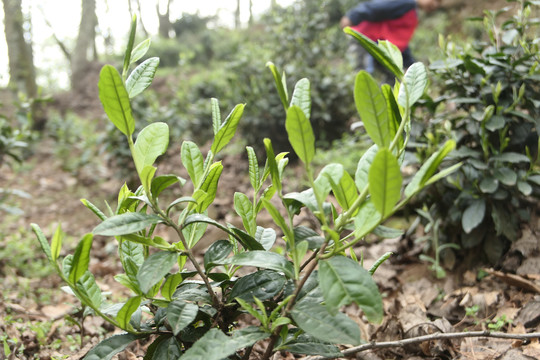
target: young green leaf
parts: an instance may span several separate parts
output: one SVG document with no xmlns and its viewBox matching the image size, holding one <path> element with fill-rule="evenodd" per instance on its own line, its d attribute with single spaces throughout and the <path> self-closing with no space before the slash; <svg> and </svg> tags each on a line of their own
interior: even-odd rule
<svg viewBox="0 0 540 360">
<path fill-rule="evenodd" d="M 398 101 L 399 105 L 410 108 L 421 98 L 427 85 L 427 72 L 424 65 L 420 61 L 410 66 L 405 74 L 403 81 L 399 90 Z"/>
<path fill-rule="evenodd" d="M 157 177 L 152 180 L 151 191 L 152 195 L 156 198 L 159 196 L 162 191 L 175 184 L 179 182 L 182 187 L 185 184 L 186 180 L 178 176 L 174 175 L 162 175 Z"/>
<path fill-rule="evenodd" d="M 145 127 L 139 134 L 135 143 L 136 152 L 134 155 L 134 159 L 138 169 L 142 170 L 144 167 L 153 165 L 157 158 L 165 153 L 167 149 L 169 141 L 169 129 L 167 124 L 162 122 L 155 122 Z"/>
<path fill-rule="evenodd" d="M 305 116 L 308 120 L 310 119 L 311 109 L 311 100 L 310 83 L 307 78 L 303 78 L 296 83 L 295 88 L 292 95 L 290 106 L 298 106 L 303 112 Z"/>
<path fill-rule="evenodd" d="M 116 316 L 116 319 L 121 328 L 125 330 L 131 330 L 132 326 L 130 325 L 130 321 L 133 314 L 139 307 L 141 302 L 141 296 L 136 296 L 129 299 L 121 308 Z"/>
<path fill-rule="evenodd" d="M 363 154 L 358 163 L 355 175 L 355 183 L 357 187 L 358 191 L 363 191 L 365 187 L 369 184 L 368 174 L 372 163 L 375 156 L 378 152 L 379 148 L 375 143 Z"/>
<path fill-rule="evenodd" d="M 160 251 L 149 256 L 142 265 L 138 272 L 137 277 L 141 290 L 146 293 L 155 285 L 160 282 L 176 263 L 178 256 L 178 254 L 174 252 L 164 251 Z"/>
<path fill-rule="evenodd" d="M 94 308 L 100 308 L 103 300 L 103 296 L 102 295 L 101 290 L 97 284 L 93 275 L 90 271 L 86 271 L 81 277 L 78 281 L 76 285 L 77 289 L 85 296 Z"/>
<path fill-rule="evenodd" d="M 181 330 L 182 330 L 192 322 L 196 317 L 199 309 L 197 305 L 192 303 L 185 302 L 184 300 L 175 300 L 168 304 L 167 311 L 167 319 L 172 328 L 173 334 L 177 336 Z"/>
<path fill-rule="evenodd" d="M 379 51 L 386 56 L 386 58 L 390 59 L 392 63 L 396 66 L 403 72 L 403 57 L 401 52 L 397 46 L 386 40 L 379 40 L 377 46 Z"/>
<path fill-rule="evenodd" d="M 182 273 L 177 273 L 171 275 L 167 277 L 161 289 L 161 293 L 164 298 L 170 301 L 172 300 L 172 297 L 178 286 L 179 285 L 181 284 L 184 279 Z"/>
<path fill-rule="evenodd" d="M 239 122 L 242 116 L 244 110 L 245 104 L 238 104 L 231 112 L 226 119 L 219 129 L 218 133 L 216 134 L 213 142 L 211 147 L 211 151 L 216 154 L 227 145 L 234 136 Z"/>
<path fill-rule="evenodd" d="M 141 199 L 150 206 L 148 199 L 151 193 L 151 184 L 157 170 L 157 168 L 151 165 L 147 165 L 142 168 L 140 172 L 140 179 L 146 194 L 148 194 L 147 196 L 143 197 L 139 197 L 139 199 Z"/>
<path fill-rule="evenodd" d="M 311 124 L 302 109 L 296 105 L 292 105 L 287 111 L 286 123 L 285 124 L 289 141 L 295 152 L 302 161 L 308 166 L 311 162 L 315 153 L 315 138 Z"/>
<path fill-rule="evenodd" d="M 235 192 L 234 197 L 234 208 L 236 212 L 242 219 L 244 227 L 248 233 L 252 236 L 254 236 L 256 231 L 256 226 L 254 213 L 253 204 L 245 194 L 239 192 Z"/>
<path fill-rule="evenodd" d="M 352 36 L 359 41 L 363 48 L 377 60 L 381 64 L 385 67 L 391 72 L 400 80 L 403 76 L 403 71 L 398 64 L 396 64 L 393 58 L 389 56 L 388 50 L 386 50 L 384 44 L 382 48 L 370 39 L 364 35 L 356 31 L 349 27 L 344 28 L 344 32 Z"/>
<path fill-rule="evenodd" d="M 93 232 L 95 235 L 110 236 L 128 235 L 143 230 L 149 226 L 156 224 L 162 221 L 160 217 L 156 215 L 129 212 L 108 218 L 100 224 L 94 228 Z"/>
<path fill-rule="evenodd" d="M 90 258 L 90 252 L 93 240 L 93 236 L 91 233 L 85 235 L 81 240 L 78 245 L 75 251 L 72 262 L 72 266 L 70 270 L 69 277 L 69 281 L 74 284 L 75 284 L 88 269 Z"/>
<path fill-rule="evenodd" d="M 98 83 L 99 91 L 99 97 L 106 113 L 111 122 L 125 135 L 129 137 L 133 134 L 135 127 L 135 122 L 132 113 L 129 97 L 119 73 L 112 65 L 105 65 L 100 72 L 100 78 Z"/>
<path fill-rule="evenodd" d="M 246 149 L 248 156 L 249 170 L 249 174 L 250 182 L 256 193 L 260 190 L 261 184 L 259 168 L 257 157 L 255 152 L 253 148 L 247 145 Z"/>
<path fill-rule="evenodd" d="M 132 50 L 130 58 L 130 64 L 133 64 L 140 60 L 146 54 L 150 47 L 151 41 L 152 40 L 149 38 L 141 42 Z"/>
<path fill-rule="evenodd" d="M 269 172 L 271 176 L 273 186 L 275 190 L 281 193 L 282 185 L 279 171 L 271 141 L 270 139 L 266 138 L 263 140 L 267 155 L 267 161 Z"/>
<path fill-rule="evenodd" d="M 200 189 L 206 193 L 206 197 L 202 201 L 199 207 L 199 212 L 203 212 L 211 205 L 215 198 L 217 190 L 219 179 L 223 170 L 223 166 L 220 161 L 211 165 L 208 175 L 204 180 L 202 185 Z"/>
<path fill-rule="evenodd" d="M 182 143 L 181 154 L 181 159 L 184 166 L 187 170 L 190 177 L 195 187 L 197 187 L 200 185 L 204 171 L 204 160 L 201 152 L 196 144 L 190 141 L 185 141 Z"/>
<path fill-rule="evenodd" d="M 131 60 L 135 38 L 136 33 L 137 21 L 136 15 L 133 15 L 130 28 L 130 32 L 127 46 L 124 55 L 124 59 L 122 75 L 122 80 L 125 81 L 128 72 L 129 66 L 133 63 Z"/>
<path fill-rule="evenodd" d="M 127 346 L 136 340 L 143 337 L 139 335 L 129 334 L 125 333 L 127 334 L 114 335 L 104 340 L 96 346 L 89 351 L 83 359 L 84 360 L 110 360 L 115 355 L 119 353 L 124 350 Z"/>
<path fill-rule="evenodd" d="M 216 262 L 219 264 L 228 264 L 246 266 L 253 266 L 283 272 L 287 277 L 292 278 L 294 277 L 294 270 L 292 264 L 284 257 L 276 253 L 258 250 L 259 251 L 251 251 L 237 254 L 229 258 Z"/>
<path fill-rule="evenodd" d="M 319 283 L 325 300 L 325 304 L 330 313 L 337 313 L 340 308 L 353 302 L 357 304 L 364 312 L 366 316 L 370 321 L 378 323 L 382 320 L 383 312 L 383 308 L 382 299 L 377 286 L 370 273 L 353 260 L 343 256 L 337 256 L 320 262 L 318 275 L 319 279 Z"/>
<path fill-rule="evenodd" d="M 330 177 L 329 178 L 331 184 L 332 190 L 337 201 L 344 211 L 348 210 L 358 197 L 358 194 L 355 183 L 350 174 L 343 169 L 342 175 L 340 179 L 337 183 Z"/>
<path fill-rule="evenodd" d="M 384 148 L 379 150 L 374 159 L 369 171 L 369 189 L 372 201 L 376 208 L 381 214 L 384 219 L 392 213 L 394 205 L 399 201 L 400 197 L 402 178 L 399 165 L 395 156 L 387 149 Z"/>
<path fill-rule="evenodd" d="M 104 220 L 108 217 L 96 206 L 92 203 L 86 199 L 81 199 L 81 201 L 84 205 L 86 207 L 92 211 L 99 219 Z"/>
<path fill-rule="evenodd" d="M 283 72 L 283 76 L 280 76 L 278 71 L 274 64 L 271 62 L 267 62 L 266 66 L 269 67 L 272 73 L 278 93 L 285 110 L 287 111 L 289 106 L 289 102 L 287 90 L 287 87 L 285 79 L 285 75 Z"/>
<path fill-rule="evenodd" d="M 55 261 L 57 260 L 60 254 L 62 243 L 65 236 L 65 234 L 62 230 L 60 224 L 59 224 L 51 240 L 51 252 L 52 260 Z"/>
<path fill-rule="evenodd" d="M 214 136 L 217 135 L 222 124 L 221 121 L 221 115 L 220 110 L 219 103 L 218 99 L 214 98 L 211 98 L 212 117 L 213 125 L 213 130 Z"/>
<path fill-rule="evenodd" d="M 299 327 L 306 333 L 320 340 L 329 342 L 335 344 L 345 344 L 358 345 L 361 341 L 360 331 L 358 325 L 344 314 L 339 312 L 334 315 L 330 314 L 324 306 L 317 303 L 304 301 L 295 305 L 292 311 L 292 317 Z"/>
<path fill-rule="evenodd" d="M 280 228 L 283 232 L 286 238 L 287 242 L 294 243 L 294 234 L 285 221 L 283 217 L 274 205 L 269 201 L 265 199 L 262 199 L 262 203 L 271 216 L 274 221 Z"/>
<path fill-rule="evenodd" d="M 134 69 L 128 78 L 126 82 L 126 89 L 129 95 L 129 98 L 133 98 L 141 93 L 150 86 L 154 78 L 157 68 L 159 64 L 159 58 L 155 57 L 146 60 Z"/>
<path fill-rule="evenodd" d="M 354 98 L 357 110 L 368 134 L 374 143 L 381 147 L 388 147 L 392 140 L 391 126 L 388 117 L 388 112 L 386 100 L 376 81 L 372 78 L 370 74 L 365 71 L 360 71 L 356 77 L 354 91 Z"/>
</svg>

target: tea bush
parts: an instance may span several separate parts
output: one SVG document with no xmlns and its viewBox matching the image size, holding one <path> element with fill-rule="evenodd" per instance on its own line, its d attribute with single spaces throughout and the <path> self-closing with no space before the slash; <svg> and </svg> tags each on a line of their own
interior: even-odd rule
<svg viewBox="0 0 540 360">
<path fill-rule="evenodd" d="M 537 26 L 539 21 L 529 15 L 539 3 L 519 0 L 510 2 L 516 3 L 518 10 L 514 15 L 509 14 L 510 7 L 496 12 L 487 12 L 483 19 L 487 40 L 461 46 L 454 42 L 441 39 L 441 45 L 445 55 L 444 60 L 433 62 L 430 67 L 436 82 L 440 84 L 442 97 L 426 98 L 425 105 L 431 112 L 430 120 L 414 131 L 418 132 L 417 154 L 419 159 L 426 159 L 446 138 L 455 139 L 458 148 L 446 162 L 446 167 L 458 162 L 463 164 L 459 171 L 445 181 L 441 181 L 424 193 L 420 201 L 426 205 L 422 216 L 438 226 L 430 226 L 431 237 L 439 239 L 441 244 L 447 243 L 458 244 L 464 249 L 480 248 L 490 262 L 497 263 L 511 242 L 519 238 L 521 224 L 530 220 L 530 214 L 537 210 L 540 193 L 540 173 L 535 165 L 538 155 L 538 130 L 540 115 L 540 56 Z"/>
<path fill-rule="evenodd" d="M 144 62 L 129 73 L 130 66 L 145 54 L 148 42 L 133 49 L 136 22 L 134 19 L 122 75 L 112 65 L 105 65 L 100 73 L 99 95 L 108 118 L 126 138 L 141 186 L 133 191 L 125 185 L 120 189 L 116 206 L 102 210 L 86 199 L 81 200 L 101 221 L 92 232 L 83 236 L 73 254 L 62 256 L 63 232 L 59 226 L 49 242 L 37 224 L 32 227 L 46 256 L 58 274 L 86 308 L 86 313 L 96 315 L 126 332 L 106 338 L 86 355 L 85 359 L 109 359 L 137 340 L 151 340 L 145 359 L 215 359 L 248 357 L 255 343 L 261 342 L 266 349 L 260 358 L 267 359 L 276 351 L 313 355 L 342 356 L 336 344 L 359 344 L 361 340 L 358 324 L 339 310 L 344 306 L 354 303 L 360 307 L 368 321 L 381 322 L 383 315 L 382 299 L 372 275 L 384 258 L 368 270 L 364 269 L 351 249 L 373 231 L 394 236 L 399 232 L 382 226 L 383 222 L 406 203 L 425 186 L 451 173 L 452 169 L 436 173 L 437 166 L 455 145 L 450 140 L 424 164 L 404 190 L 400 164 L 407 143 L 411 106 L 422 96 L 427 84 L 426 68 L 417 62 L 404 73 L 399 63 L 400 51 L 389 43 L 375 44 L 358 34 L 350 32 L 389 66 L 399 80 L 394 89 L 387 85 L 380 87 L 367 72 L 357 73 L 354 88 L 355 104 L 373 144 L 359 160 L 354 177 L 339 164 L 329 163 L 316 175 L 312 163 L 315 153 L 315 137 L 310 121 L 311 114 L 310 81 L 305 78 L 298 80 L 290 96 L 284 76 L 272 63 L 267 63 L 286 114 L 285 129 L 292 148 L 303 165 L 309 188 L 296 192 L 285 192 L 284 170 L 288 163 L 287 153 L 275 154 L 271 139 L 264 139 L 267 160 L 261 162 L 252 147 L 247 147 L 247 177 L 253 189 L 247 194 L 235 192 L 233 206 L 243 228 L 218 222 L 210 217 L 208 210 L 216 198 L 223 166 L 218 157 L 234 136 L 246 106 L 238 103 L 224 120 L 217 100 L 211 100 L 213 142 L 205 156 L 194 142 L 183 141 L 180 157 L 189 175 L 189 181 L 173 174 L 157 175 L 156 159 L 167 151 L 169 140 L 169 126 L 163 122 L 154 122 L 144 127 L 133 141 L 136 125 L 130 101 L 151 84 L 158 61 Z M 124 303 L 108 303 L 89 268 L 93 239 L 97 236 L 114 238 L 118 245 L 118 255 L 123 271 L 114 278 L 132 294 Z M 204 238 L 208 225 L 223 230 L 223 238 L 209 245 L 202 259 L 196 257 L 193 248 Z M 319 224 L 314 228 L 298 225 L 294 220 L 301 210 L 310 212 Z M 163 203 L 163 193 L 178 184 L 184 193 L 171 203 Z M 274 227 L 262 227 L 256 219 L 260 211 L 268 211 L 274 222 Z M 165 226 L 176 234 L 175 239 L 166 239 L 156 235 Z M 257 325 L 243 326 L 239 317 L 249 315 Z M 272 251 L 278 241 L 282 252 Z"/>
</svg>

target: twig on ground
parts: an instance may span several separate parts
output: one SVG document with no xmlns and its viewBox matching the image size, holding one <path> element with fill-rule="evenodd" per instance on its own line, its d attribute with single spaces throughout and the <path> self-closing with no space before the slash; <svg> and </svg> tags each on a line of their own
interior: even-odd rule
<svg viewBox="0 0 540 360">
<path fill-rule="evenodd" d="M 540 339 L 540 332 L 533 333 L 511 334 L 497 332 L 483 331 L 473 331 L 471 332 L 445 333 L 437 333 L 416 337 L 394 341 L 380 342 L 372 342 L 358 346 L 342 351 L 344 357 L 364 351 L 374 349 L 378 349 L 394 347 L 401 347 L 412 344 L 415 344 L 427 341 L 436 340 L 453 339 L 475 337 L 484 337 L 508 339 L 521 340 Z M 332 359 L 324 356 L 312 356 L 305 359 L 306 360 L 317 360 Z"/>
</svg>

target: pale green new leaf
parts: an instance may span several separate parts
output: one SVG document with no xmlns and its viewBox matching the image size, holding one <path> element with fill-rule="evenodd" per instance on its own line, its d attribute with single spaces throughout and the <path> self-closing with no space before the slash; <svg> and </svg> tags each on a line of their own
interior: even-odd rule
<svg viewBox="0 0 540 360">
<path fill-rule="evenodd" d="M 368 176 L 371 165 L 375 156 L 378 152 L 379 148 L 375 143 L 363 154 L 358 163 L 355 175 L 355 183 L 357 187 L 358 191 L 363 191 L 366 186 L 368 185 L 369 181 Z"/>
<path fill-rule="evenodd" d="M 96 206 L 92 203 L 86 199 L 81 199 L 81 201 L 85 207 L 86 207 L 92 211 L 99 219 L 104 220 L 108 217 Z"/>
<path fill-rule="evenodd" d="M 90 350 L 82 360 L 109 360 L 115 355 L 123 351 L 129 344 L 142 337 L 133 334 L 129 334 L 125 333 L 127 334 L 114 335 L 106 339 Z"/>
<path fill-rule="evenodd" d="M 200 189 L 206 193 L 206 197 L 201 201 L 199 208 L 199 212 L 203 212 L 211 205 L 215 198 L 217 192 L 218 184 L 221 174 L 223 170 L 223 166 L 220 162 L 216 162 L 211 165 L 208 175 L 204 180 L 202 185 Z"/>
<path fill-rule="evenodd" d="M 284 76 L 280 76 L 278 71 L 274 64 L 271 62 L 267 62 L 266 66 L 269 67 L 272 73 L 278 93 L 285 110 L 288 110 L 289 104 L 288 96 L 287 87 L 285 79 L 285 74 L 282 75 Z"/>
<path fill-rule="evenodd" d="M 354 91 L 354 97 L 357 110 L 368 134 L 374 143 L 381 147 L 389 147 L 392 140 L 391 126 L 388 117 L 388 110 L 385 98 L 377 82 L 372 78 L 370 74 L 365 71 L 360 71 L 356 77 Z"/>
<path fill-rule="evenodd" d="M 135 68 L 131 73 L 126 82 L 126 89 L 128 93 L 130 98 L 137 96 L 150 86 L 154 78 L 157 68 L 159 64 L 159 58 L 154 57 L 146 60 Z"/>
<path fill-rule="evenodd" d="M 92 306 L 99 309 L 101 306 L 103 300 L 101 290 L 97 284 L 93 275 L 90 271 L 86 271 L 77 282 L 76 286 L 79 291 L 86 296 L 86 298 L 90 301 Z"/>
<path fill-rule="evenodd" d="M 254 236 L 256 231 L 256 225 L 254 219 L 254 213 L 253 204 L 245 194 L 239 192 L 235 192 L 234 197 L 234 208 L 236 212 L 242 219 L 243 224 L 245 229 L 250 235 Z"/>
<path fill-rule="evenodd" d="M 369 321 L 378 323 L 382 320 L 383 314 L 383 308 L 382 299 L 377 286 L 369 272 L 352 259 L 342 256 L 337 256 L 326 260 L 319 262 L 319 270 L 318 274 L 319 282 L 325 300 L 325 304 L 331 314 L 337 313 L 340 308 L 353 302 L 357 304 L 364 312 Z"/>
<path fill-rule="evenodd" d="M 181 149 L 181 159 L 184 166 L 187 170 L 190 177 L 195 187 L 199 186 L 204 172 L 204 159 L 200 150 L 196 144 L 190 141 L 183 141 Z"/>
<path fill-rule="evenodd" d="M 93 239 L 93 235 L 90 233 L 84 236 L 79 243 L 76 249 L 73 257 L 72 264 L 69 274 L 69 281 L 74 284 L 75 284 L 88 269 L 90 258 L 90 252 L 92 245 Z"/>
<path fill-rule="evenodd" d="M 335 183 L 331 177 L 330 180 L 333 193 L 338 203 L 344 211 L 348 210 L 358 197 L 358 194 L 354 180 L 352 178 L 347 171 L 343 170 L 343 174 L 340 179 L 338 183 Z"/>
<path fill-rule="evenodd" d="M 145 127 L 139 134 L 135 143 L 136 155 L 134 154 L 135 160 L 137 167 L 140 171 L 146 167 L 153 165 L 157 158 L 166 152 L 169 142 L 169 129 L 167 124 L 162 122 L 155 122 Z"/>
<path fill-rule="evenodd" d="M 218 134 L 219 130 L 221 127 L 221 115 L 220 110 L 219 103 L 218 99 L 214 98 L 211 98 L 212 119 L 214 136 Z"/>
<path fill-rule="evenodd" d="M 261 186 L 260 181 L 260 175 L 258 162 L 256 154 L 253 148 L 247 145 L 246 149 L 248 157 L 249 169 L 249 174 L 250 182 L 253 188 L 256 192 L 258 192 Z"/>
<path fill-rule="evenodd" d="M 225 121 L 220 127 L 218 132 L 215 136 L 214 140 L 211 147 L 211 151 L 216 154 L 227 145 L 234 136 L 239 122 L 242 116 L 244 110 L 245 104 L 237 104 L 228 116 Z"/>
<path fill-rule="evenodd" d="M 284 234 L 287 242 L 294 242 L 294 235 L 292 231 L 288 226 L 283 217 L 275 206 L 269 201 L 263 198 L 262 200 L 263 205 L 269 213 L 276 224 L 280 227 Z"/>
<path fill-rule="evenodd" d="M 149 226 L 161 222 L 162 220 L 159 216 L 155 215 L 130 212 L 108 218 L 100 224 L 94 228 L 93 232 L 95 235 L 110 236 L 128 235 L 143 230 Z"/>
<path fill-rule="evenodd" d="M 369 233 L 379 224 L 382 219 L 381 215 L 374 206 L 372 201 L 369 200 L 363 203 L 354 219 L 355 228 L 354 233 L 354 237 L 361 238 L 365 236 Z"/>
<path fill-rule="evenodd" d="M 106 113 L 111 122 L 125 135 L 129 137 L 133 134 L 135 127 L 135 122 L 132 113 L 129 97 L 121 77 L 117 70 L 112 65 L 105 65 L 100 72 L 100 78 L 98 83 L 99 91 L 99 97 Z"/>
<path fill-rule="evenodd" d="M 292 96 L 290 106 L 297 106 L 302 109 L 305 116 L 308 120 L 310 119 L 311 109 L 311 98 L 310 83 L 307 78 L 303 78 L 297 82 L 294 90 Z"/>
<path fill-rule="evenodd" d="M 56 261 L 58 258 L 60 254 L 62 243 L 65 236 L 65 234 L 62 230 L 60 224 L 59 224 L 52 238 L 51 243 L 51 252 L 52 260 Z"/>
<path fill-rule="evenodd" d="M 402 179 L 399 165 L 395 156 L 387 149 L 382 148 L 376 155 L 370 168 L 368 176 L 369 180 L 369 189 L 372 201 L 376 208 L 381 214 L 384 219 L 393 212 L 393 208 L 400 198 Z"/>
<path fill-rule="evenodd" d="M 141 302 L 141 296 L 136 296 L 129 299 L 122 307 L 116 315 L 116 319 L 121 328 L 125 330 L 129 330 L 133 328 L 130 324 L 130 321 L 133 314 L 139 307 Z"/>
<path fill-rule="evenodd" d="M 399 106 L 410 108 L 421 98 L 427 85 L 428 80 L 427 77 L 427 72 L 425 67 L 422 63 L 418 62 L 410 66 L 405 74 L 403 81 L 399 90 L 398 101 Z"/>
<path fill-rule="evenodd" d="M 144 189 L 148 197 L 150 196 L 151 192 L 151 187 L 152 181 L 157 170 L 157 168 L 153 166 L 149 165 L 143 167 L 140 173 L 140 179 Z"/>
<path fill-rule="evenodd" d="M 276 159 L 272 145 L 271 140 L 266 138 L 263 140 L 267 155 L 267 161 L 269 172 L 271 176 L 273 186 L 277 191 L 281 193 L 282 188 L 281 179 Z"/>
<path fill-rule="evenodd" d="M 292 311 L 292 316 L 294 320 L 301 329 L 308 334 L 320 340 L 336 344 L 345 344 L 356 345 L 361 342 L 361 337 L 359 327 L 355 322 L 344 314 L 340 312 L 334 315 L 330 314 L 327 310 L 325 306 L 315 303 L 304 301 L 295 305 Z"/>
<path fill-rule="evenodd" d="M 379 40 L 377 46 L 378 44 L 378 50 L 388 58 L 396 66 L 403 72 L 403 57 L 401 52 L 397 46 L 386 40 Z"/>
<path fill-rule="evenodd" d="M 146 293 L 155 285 L 160 282 L 176 263 L 178 256 L 176 252 L 160 251 L 149 256 L 142 265 L 138 272 L 137 277 L 141 290 Z"/>
<path fill-rule="evenodd" d="M 130 64 L 136 63 L 139 60 L 146 55 L 146 54 L 150 47 L 151 41 L 150 37 L 140 43 L 132 50 L 130 60 Z"/>
<path fill-rule="evenodd" d="M 315 153 L 315 139 L 312 127 L 310 122 L 301 108 L 293 104 L 287 111 L 286 123 L 285 125 L 289 141 L 295 152 L 298 156 L 306 165 L 311 163 Z"/>
<path fill-rule="evenodd" d="M 382 48 L 370 39 L 364 35 L 356 31 L 349 27 L 345 27 L 344 32 L 352 36 L 359 41 L 363 48 L 377 60 L 381 64 L 387 68 L 391 72 L 400 80 L 403 76 L 403 71 L 398 64 L 396 64 L 393 58 L 389 56 L 387 49 Z"/>
</svg>

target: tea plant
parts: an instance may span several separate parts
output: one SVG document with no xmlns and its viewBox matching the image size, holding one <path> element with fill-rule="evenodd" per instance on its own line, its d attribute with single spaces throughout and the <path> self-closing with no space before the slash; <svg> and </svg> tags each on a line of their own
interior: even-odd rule
<svg viewBox="0 0 540 360">
<path fill-rule="evenodd" d="M 82 237 L 74 253 L 60 258 L 64 234 L 59 226 L 49 243 L 37 224 L 32 227 L 46 255 L 60 276 L 87 310 L 126 332 L 107 338 L 88 353 L 84 359 L 109 359 L 137 340 L 153 340 L 144 359 L 199 359 L 248 358 L 255 343 L 261 342 L 266 349 L 260 358 L 267 359 L 276 351 L 337 357 L 341 354 L 336 344 L 358 344 L 362 341 L 358 325 L 339 310 L 347 304 L 358 304 L 368 321 L 380 322 L 383 316 L 382 298 L 371 276 L 380 263 L 368 270 L 360 265 L 351 248 L 364 240 L 372 231 L 389 232 L 381 224 L 425 186 L 447 175 L 450 171 L 435 173 L 439 164 L 454 145 L 451 140 L 426 162 L 403 191 L 400 163 L 407 142 L 411 107 L 423 93 L 427 84 L 426 69 L 418 62 L 403 75 L 399 50 L 388 43 L 375 44 L 360 35 L 355 34 L 393 70 L 399 80 L 393 89 L 387 84 L 380 88 L 367 72 L 357 73 L 354 92 L 357 109 L 374 144 L 360 159 L 354 177 L 337 164 L 327 164 L 316 176 L 312 163 L 315 152 L 315 138 L 311 126 L 310 82 L 306 79 L 299 80 L 290 96 L 284 77 L 272 63 L 268 63 L 286 114 L 285 126 L 290 143 L 303 165 L 310 187 L 300 192 L 285 193 L 283 173 L 288 161 L 286 153 L 275 154 L 271 141 L 265 138 L 266 161 L 263 168 L 252 147 L 247 147 L 248 175 L 253 191 L 248 194 L 234 193 L 234 210 L 242 221 L 243 228 L 221 223 L 208 216 L 208 209 L 216 198 L 223 166 L 216 158 L 233 137 L 244 110 L 244 104 L 237 105 L 223 121 L 217 99 L 212 100 L 212 127 L 214 135 L 210 150 L 205 156 L 194 142 L 183 141 L 180 155 L 194 189 L 185 185 L 188 180 L 172 175 L 157 175 L 156 159 L 167 151 L 169 140 L 169 126 L 162 122 L 152 123 L 140 131 L 135 142 L 132 138 L 136 127 L 129 100 L 149 86 L 159 62 L 156 57 L 146 60 L 129 73 L 130 65 L 142 58 L 150 43 L 144 42 L 133 49 L 135 29 L 133 25 L 121 75 L 112 65 L 105 65 L 100 74 L 99 95 L 109 119 L 126 138 L 142 186 L 133 191 L 124 185 L 119 191 L 117 207 L 103 211 L 86 199 L 81 200 L 102 222 Z M 94 236 L 114 237 L 118 244 L 118 256 L 124 272 L 114 277 L 132 293 L 123 303 L 108 304 L 88 267 Z M 218 227 L 227 235 L 207 247 L 202 259 L 196 258 L 193 248 L 204 236 L 208 226 Z M 314 229 L 295 224 L 295 218 L 302 210 L 311 212 L 320 225 Z M 174 185 L 183 187 L 184 195 L 164 205 L 161 194 Z M 270 213 L 276 227 L 260 227 L 256 217 L 264 210 Z M 173 230 L 177 239 L 165 239 L 155 235 L 157 229 L 164 226 Z M 243 326 L 239 317 L 244 314 L 251 315 L 257 326 Z M 272 250 L 277 241 L 284 248 L 281 253 Z"/>
<path fill-rule="evenodd" d="M 429 233 L 439 238 L 441 244 L 448 243 L 458 244 L 464 249 L 480 248 L 490 262 L 496 263 L 508 248 L 509 242 L 519 238 L 521 224 L 528 221 L 530 214 L 536 209 L 540 195 L 540 173 L 535 165 L 538 155 L 538 128 L 540 116 L 540 50 L 537 36 L 538 20 L 529 16 L 538 2 L 516 1 L 518 10 L 514 16 L 508 17 L 508 8 L 495 12 L 487 12 L 483 20 L 488 41 L 460 47 L 455 42 L 440 41 L 446 58 L 431 65 L 435 78 L 442 83 L 443 96 L 426 101 L 436 116 L 422 130 L 422 135 L 417 141 L 424 144 L 417 153 L 421 159 L 435 149 L 441 139 L 450 138 L 457 140 L 457 149 L 447 163 L 463 162 L 462 168 L 446 181 L 439 182 L 421 197 L 432 217 L 440 225 Z M 499 26 L 499 18 L 504 15 L 507 19 Z"/>
</svg>

